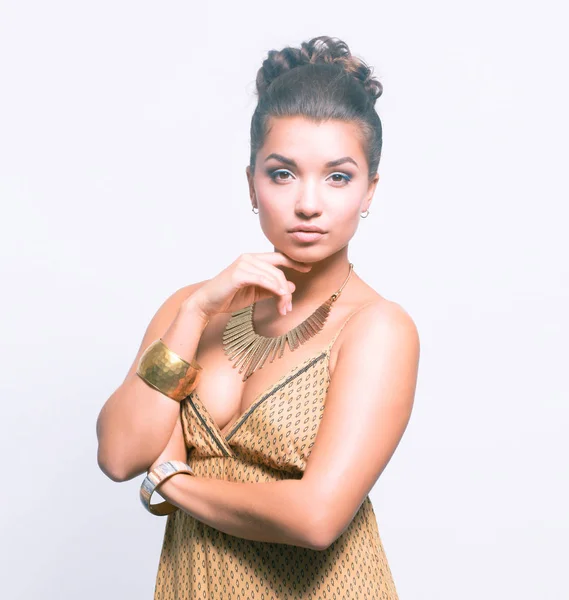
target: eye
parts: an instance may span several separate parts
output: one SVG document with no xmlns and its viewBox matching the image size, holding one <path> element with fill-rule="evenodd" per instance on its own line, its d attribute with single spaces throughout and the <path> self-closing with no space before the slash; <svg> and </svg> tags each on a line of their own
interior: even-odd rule
<svg viewBox="0 0 569 600">
<path fill-rule="evenodd" d="M 285 182 L 293 177 L 292 173 L 286 169 L 276 169 L 268 172 L 269 177 L 275 182 Z M 342 187 L 346 185 L 352 178 L 351 176 L 344 173 L 337 172 L 331 174 L 330 177 L 338 179 L 333 179 L 334 183 L 342 184 L 334 187 Z"/>
<path fill-rule="evenodd" d="M 352 179 L 349 175 L 342 173 L 337 172 L 331 174 L 330 177 L 338 177 L 342 178 L 333 180 L 337 183 L 341 183 L 346 186 L 348 182 Z"/>
<path fill-rule="evenodd" d="M 269 171 L 269 177 L 274 181 L 287 181 L 289 178 L 285 176 L 287 175 L 292 175 L 289 170 L 283 169 L 276 169 L 278 170 Z M 283 175 L 286 177 L 281 177 L 281 175 Z"/>
</svg>

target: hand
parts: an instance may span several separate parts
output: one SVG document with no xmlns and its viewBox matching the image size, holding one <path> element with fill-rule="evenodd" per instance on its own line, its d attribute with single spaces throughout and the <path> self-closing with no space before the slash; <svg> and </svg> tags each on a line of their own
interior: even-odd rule
<svg viewBox="0 0 569 600">
<path fill-rule="evenodd" d="M 288 305 L 292 303 L 292 293 L 295 288 L 295 284 L 287 280 L 283 272 L 278 265 L 296 269 L 302 272 L 307 272 L 311 269 L 312 265 L 291 259 L 280 252 L 269 252 L 265 253 L 247 253 L 242 255 L 214 278 L 210 279 L 185 301 L 184 306 L 198 310 L 206 319 L 218 313 L 234 312 L 256 302 L 261 299 L 275 295 L 279 297 L 278 309 L 281 314 L 286 315 Z"/>
</svg>

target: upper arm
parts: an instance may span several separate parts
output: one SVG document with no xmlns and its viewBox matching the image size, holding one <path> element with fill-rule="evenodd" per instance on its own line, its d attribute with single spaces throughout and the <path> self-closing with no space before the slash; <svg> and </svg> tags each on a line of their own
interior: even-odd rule
<svg viewBox="0 0 569 600">
<path fill-rule="evenodd" d="M 313 498 L 315 510 L 313 531 L 318 547 L 326 547 L 346 529 L 391 458 L 407 426 L 414 401 L 420 349 L 418 332 L 412 318 L 397 304 L 381 305 L 374 303 L 354 316 L 339 350 L 336 365 L 328 389 L 325 407 L 317 435 L 302 479 L 305 491 Z"/>
</svg>

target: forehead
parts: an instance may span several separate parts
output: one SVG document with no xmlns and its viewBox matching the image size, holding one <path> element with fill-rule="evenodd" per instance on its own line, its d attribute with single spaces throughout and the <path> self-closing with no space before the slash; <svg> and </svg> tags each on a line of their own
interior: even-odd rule
<svg viewBox="0 0 569 600">
<path fill-rule="evenodd" d="M 355 123 L 336 120 L 331 120 L 316 122 L 301 116 L 293 117 L 271 117 L 269 124 L 269 129 L 259 153 L 261 159 L 272 152 L 277 152 L 297 161 L 310 162 L 325 162 L 347 155 L 351 156 L 360 164 L 364 157 L 362 145 L 361 130 Z"/>
</svg>

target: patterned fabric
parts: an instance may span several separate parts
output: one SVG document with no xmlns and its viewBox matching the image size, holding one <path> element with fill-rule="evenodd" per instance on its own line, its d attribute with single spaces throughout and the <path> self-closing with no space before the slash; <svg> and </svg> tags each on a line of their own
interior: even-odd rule
<svg viewBox="0 0 569 600">
<path fill-rule="evenodd" d="M 296 600 L 300 599 L 399 600 L 378 530 L 371 499 L 367 495 L 350 525 L 330 546 L 323 551 L 279 543 L 256 542 L 224 533 L 201 522 L 181 510 L 167 516 L 153 600 Z M 260 394 L 224 436 L 195 391 L 180 406 L 184 436 L 189 449 L 187 461 L 197 476 L 241 482 L 265 482 L 302 477 L 322 418 L 330 379 L 329 362 L 332 345 L 347 322 L 361 307 L 349 316 L 326 348 L 293 368 Z"/>
</svg>

